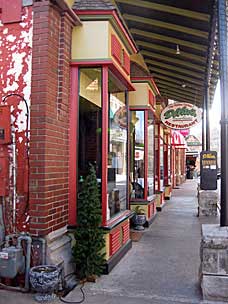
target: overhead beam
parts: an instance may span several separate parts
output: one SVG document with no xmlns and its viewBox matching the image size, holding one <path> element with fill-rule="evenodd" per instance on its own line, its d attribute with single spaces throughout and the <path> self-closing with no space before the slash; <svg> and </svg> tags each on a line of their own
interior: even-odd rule
<svg viewBox="0 0 228 304">
<path fill-rule="evenodd" d="M 156 81 L 155 82 L 157 86 L 163 85 L 169 87 L 176 89 L 179 91 L 183 89 L 182 86 L 184 84 L 180 85 L 173 83 L 163 80 L 161 80 L 157 78 L 156 77 Z M 190 88 L 187 86 L 186 87 L 185 85 L 184 90 L 187 92 L 195 94 L 197 93 L 197 95 L 203 96 L 203 93 L 201 89 L 200 91 L 196 89 Z"/>
<path fill-rule="evenodd" d="M 160 54 L 147 51 L 142 50 L 140 53 L 143 55 L 153 58 L 158 59 L 162 59 L 160 60 L 166 61 L 170 63 L 175 63 L 179 65 L 185 66 L 189 68 L 197 70 L 203 72 L 205 72 L 205 67 L 200 65 L 194 64 L 191 63 L 191 62 L 184 60 L 177 59 L 172 57 L 165 56 Z"/>
<path fill-rule="evenodd" d="M 181 86 L 183 83 L 187 85 L 188 87 L 197 89 L 198 90 L 202 90 L 203 86 L 203 85 L 190 84 L 188 81 L 183 81 L 183 78 L 182 81 L 171 77 L 169 77 L 166 75 L 164 75 L 164 70 L 163 73 L 159 73 L 153 72 L 151 71 L 152 74 L 155 79 L 155 83 L 156 82 L 158 78 L 159 79 L 165 80 L 171 83 L 177 84 L 177 85 Z"/>
<path fill-rule="evenodd" d="M 159 11 L 172 14 L 190 18 L 207 22 L 209 22 L 210 18 L 209 15 L 201 13 L 195 11 L 187 10 L 171 6 L 167 5 L 160 4 L 152 2 L 139 0 L 116 0 L 116 2 L 145 8 Z"/>
<path fill-rule="evenodd" d="M 203 73 L 199 73 L 189 70 L 182 68 L 180 68 L 174 65 L 170 65 L 165 63 L 160 62 L 160 61 L 148 59 L 145 59 L 145 62 L 149 64 L 147 65 L 152 65 L 152 67 L 157 66 L 165 69 L 172 70 L 179 73 L 191 76 L 195 78 L 202 79 L 204 79 L 204 75 Z"/>
<path fill-rule="evenodd" d="M 195 49 L 197 50 L 206 52 L 207 50 L 207 46 L 205 45 L 199 44 L 184 40 L 180 39 L 177 39 L 173 37 L 162 35 L 157 34 L 140 30 L 133 28 L 131 28 L 130 31 L 133 34 L 135 34 L 140 36 L 149 38 L 153 39 L 167 42 L 171 43 L 176 46 L 176 44 L 180 45 L 181 46 L 185 46 L 189 48 Z"/>
<path fill-rule="evenodd" d="M 160 91 L 161 92 L 167 92 L 165 93 L 170 94 L 181 97 L 182 98 L 184 98 L 190 100 L 196 100 L 200 98 L 201 97 L 193 96 L 189 96 L 184 93 L 185 92 L 181 92 L 177 93 L 179 92 L 174 92 L 169 90 L 165 88 L 161 88 Z"/>
<path fill-rule="evenodd" d="M 169 99 L 172 99 L 176 101 L 184 102 L 188 102 L 192 104 L 199 103 L 198 101 L 186 98 L 182 96 L 178 96 L 174 94 L 169 94 L 171 93 L 163 91 L 162 90 L 161 95 Z"/>
<path fill-rule="evenodd" d="M 176 78 L 181 79 L 183 81 L 187 81 L 194 84 L 203 86 L 203 81 L 197 80 L 198 79 L 193 79 L 187 76 L 181 75 L 180 74 L 168 71 L 164 71 L 164 69 L 157 68 L 153 67 L 154 68 L 149 67 L 149 68 L 152 73 L 155 72 L 163 74 Z"/>
<path fill-rule="evenodd" d="M 176 48 L 171 48 L 165 47 L 160 45 L 139 40 L 136 40 L 136 44 L 139 46 L 145 47 L 149 48 L 153 50 L 160 51 L 174 55 L 175 53 L 176 55 Z M 201 63 L 206 64 L 206 57 L 196 55 L 191 53 L 185 52 L 184 52 L 181 50 L 180 54 L 177 56 L 181 58 L 184 57 L 183 59 L 185 60 L 184 58 L 192 59 L 196 61 Z"/>
<path fill-rule="evenodd" d="M 190 98 L 195 98 L 195 96 L 201 96 L 198 94 L 195 93 L 197 92 L 194 93 L 186 91 L 185 88 L 178 88 L 180 89 L 175 88 L 159 83 L 157 83 L 157 85 L 159 88 L 166 89 L 171 92 L 179 94 L 181 92 L 187 96 L 192 97 Z"/>
<path fill-rule="evenodd" d="M 147 18 L 139 16 L 127 14 L 123 14 L 123 17 L 125 20 L 132 21 L 158 27 L 183 33 L 198 37 L 202 38 L 206 40 L 208 39 L 208 32 L 203 31 L 191 28 L 192 27 L 187 27 L 179 25 L 172 23 L 162 21 L 150 18 Z"/>
<path fill-rule="evenodd" d="M 197 99 L 192 99 L 182 95 L 178 95 L 170 92 L 161 90 L 160 93 L 170 99 L 173 99 L 178 101 L 178 100 L 183 102 L 185 101 L 189 102 L 193 104 L 200 104 L 202 103 L 201 100 Z"/>
</svg>

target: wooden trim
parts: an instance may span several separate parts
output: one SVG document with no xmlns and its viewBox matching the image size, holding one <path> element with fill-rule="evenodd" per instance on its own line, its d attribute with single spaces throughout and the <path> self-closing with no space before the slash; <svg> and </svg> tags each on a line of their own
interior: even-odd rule
<svg viewBox="0 0 228 304">
<path fill-rule="evenodd" d="M 107 172 L 108 162 L 108 122 L 109 116 L 108 105 L 109 101 L 108 94 L 108 66 L 103 66 L 102 71 L 102 184 L 102 192 L 101 190 L 102 196 L 101 194 L 102 200 L 102 225 L 105 225 L 107 221 L 107 195 L 108 191 L 107 190 L 108 176 Z"/>
<path fill-rule="evenodd" d="M 153 67 L 149 67 L 149 68 L 152 73 L 155 72 L 163 74 L 176 78 L 181 79 L 183 83 L 184 80 L 197 85 L 202 87 L 203 85 L 203 80 L 199 80 L 191 78 L 187 76 L 181 75 L 178 73 L 171 72 L 163 69 Z"/>
<path fill-rule="evenodd" d="M 196 11 L 188 10 L 167 5 L 160 4 L 158 3 L 140 0 L 130 0 L 132 1 L 126 0 L 116 0 L 117 3 L 123 3 L 128 5 L 137 6 L 140 8 L 147 8 L 153 10 L 155 10 L 167 13 L 181 16 L 199 20 L 204 21 L 209 23 L 210 19 L 209 15 L 204 13 L 200 13 Z"/>
<path fill-rule="evenodd" d="M 165 61 L 169 63 L 174 63 L 178 65 L 186 66 L 188 68 L 196 70 L 203 72 L 205 72 L 205 66 L 202 66 L 198 64 L 194 64 L 189 61 L 190 60 L 186 61 L 186 59 L 182 59 L 182 60 L 174 58 L 175 57 L 170 57 L 166 55 L 166 56 L 160 54 L 147 51 L 142 50 L 141 53 L 143 55 L 147 56 L 156 60 L 158 59 L 161 60 Z"/>
<path fill-rule="evenodd" d="M 175 93 L 180 94 L 183 96 L 188 96 L 192 98 L 198 97 L 202 97 L 203 96 L 199 94 L 198 95 L 196 90 L 193 94 L 193 92 L 189 92 L 185 90 L 185 89 L 180 86 L 179 89 L 177 88 L 170 87 L 169 85 L 161 84 L 159 84 L 159 86 L 161 90 L 163 89 L 167 90 L 168 93 L 169 91 L 174 93 L 175 95 Z"/>
<path fill-rule="evenodd" d="M 96 59 L 98 60 L 77 60 L 71 61 L 70 65 L 73 66 L 77 66 L 82 67 L 80 66 L 86 67 L 103 66 L 105 65 L 109 67 L 109 68 L 116 77 L 124 84 L 128 91 L 135 91 L 135 88 L 127 77 L 120 69 L 114 61 L 107 59 L 102 60 Z"/>
<path fill-rule="evenodd" d="M 144 145 L 144 199 L 147 199 L 148 195 L 148 110 L 146 111 L 144 111 Z"/>
<path fill-rule="evenodd" d="M 201 89 L 201 91 L 196 89 L 190 88 L 186 85 L 186 87 L 184 88 L 180 85 L 174 84 L 164 80 L 156 79 L 156 83 L 157 83 L 159 87 L 164 87 L 169 89 L 169 88 L 173 90 L 178 90 L 176 91 L 180 92 L 180 90 L 184 92 L 184 93 L 188 93 L 197 94 L 199 96 L 203 96 L 203 92 Z"/>
<path fill-rule="evenodd" d="M 153 73 L 153 77 L 155 78 L 155 81 L 157 81 L 157 79 L 165 80 L 171 83 L 173 83 L 180 86 L 184 83 L 183 82 L 183 81 L 182 81 L 178 79 L 173 78 L 166 76 L 165 71 L 164 73 L 164 70 L 162 74 Z M 204 87 L 202 85 L 199 87 L 195 84 L 190 84 L 186 81 L 184 81 L 185 84 L 187 84 L 185 85 L 192 88 L 192 89 L 194 88 L 199 91 L 201 89 L 202 91 Z"/>
<path fill-rule="evenodd" d="M 85 67 L 86 66 L 90 67 L 103 65 L 109 65 L 113 64 L 113 61 L 109 59 L 97 59 L 93 60 L 93 59 L 91 60 L 72 60 L 70 64 L 72 66 L 77 66 L 81 67 L 81 66 Z"/>
<path fill-rule="evenodd" d="M 162 35 L 157 34 L 140 30 L 133 28 L 132 27 L 131 32 L 132 34 L 136 34 L 141 36 L 146 37 L 157 40 L 169 42 L 175 45 L 176 44 L 181 45 L 194 49 L 201 51 L 207 52 L 207 45 L 203 45 L 195 43 L 190 42 L 190 41 L 179 39 L 173 37 Z"/>
<path fill-rule="evenodd" d="M 174 49 L 172 48 L 165 47 L 158 44 L 153 43 L 151 42 L 147 42 L 139 40 L 136 40 L 137 45 L 138 45 L 149 48 L 154 50 L 163 52 L 168 53 L 173 55 L 174 53 Z M 199 62 L 205 65 L 206 63 L 206 57 L 199 56 L 194 54 L 185 52 L 181 50 L 181 54 L 177 56 L 185 61 L 184 57 L 185 58 L 189 59 L 187 60 L 191 59 L 195 61 Z M 184 58 L 182 58 L 183 56 Z"/>
<path fill-rule="evenodd" d="M 76 225 L 77 221 L 76 219 L 77 211 L 77 207 L 76 203 L 77 199 L 77 149 L 78 115 L 78 104 L 79 94 L 78 89 L 79 83 L 79 71 L 78 67 L 71 67 L 71 80 L 70 103 L 70 107 L 69 130 L 69 146 L 70 144 L 69 151 L 69 225 Z"/>
<path fill-rule="evenodd" d="M 175 32 L 179 32 L 198 37 L 205 39 L 205 41 L 206 43 L 209 35 L 209 33 L 204 31 L 203 31 L 189 27 L 184 26 L 175 24 L 173 23 L 161 21 L 156 19 L 148 18 L 143 17 L 134 15 L 127 14 L 123 14 L 123 18 L 126 20 L 144 24 L 149 25 L 150 25 L 153 27 L 157 27 L 175 31 Z"/>
<path fill-rule="evenodd" d="M 183 74 L 191 76 L 195 78 L 201 79 L 204 79 L 204 73 L 202 72 L 195 72 L 191 70 L 184 68 L 177 67 L 176 65 L 170 65 L 157 60 L 145 59 L 145 61 L 148 65 L 149 69 L 151 64 L 152 71 L 154 68 L 154 66 L 158 66 L 160 68 L 167 69 L 176 72 L 178 72 L 178 74 Z M 198 81 L 197 79 L 195 80 Z"/>
</svg>

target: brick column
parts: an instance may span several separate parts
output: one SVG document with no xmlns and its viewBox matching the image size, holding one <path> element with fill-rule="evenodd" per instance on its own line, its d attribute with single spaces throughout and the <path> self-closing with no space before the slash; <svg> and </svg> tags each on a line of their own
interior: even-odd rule
<svg viewBox="0 0 228 304">
<path fill-rule="evenodd" d="M 47 0 L 34 2 L 34 21 L 33 44 L 32 75 L 31 125 L 30 160 L 30 234 L 43 236 L 64 226 L 68 223 L 68 190 L 69 186 L 68 179 L 69 151 L 68 145 L 69 119 L 70 66 L 71 52 L 71 38 L 73 23 L 67 13 L 63 13 L 60 8 L 52 4 Z"/>
</svg>

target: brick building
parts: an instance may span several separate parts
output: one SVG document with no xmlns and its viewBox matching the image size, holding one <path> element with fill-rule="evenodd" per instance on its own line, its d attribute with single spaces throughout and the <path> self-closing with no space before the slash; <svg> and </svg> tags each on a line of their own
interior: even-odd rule
<svg viewBox="0 0 228 304">
<path fill-rule="evenodd" d="M 11 111 L 11 131 L 15 136 L 15 142 L 2 140 L 0 157 L 5 163 L 6 172 L 1 172 L 0 191 L 1 204 L 6 214 L 6 235 L 23 231 L 29 232 L 35 240 L 45 239 L 47 262 L 64 265 L 65 273 L 71 272 L 71 239 L 68 233 L 77 225 L 77 207 L 78 183 L 80 176 L 86 175 L 88 162 L 96 163 L 97 177 L 101 185 L 102 226 L 105 230 L 107 273 L 131 247 L 129 231 L 132 212 L 138 204 L 146 212 L 147 226 L 151 223 L 156 213 L 156 206 L 161 210 L 166 194 L 169 198 L 171 194 L 171 132 L 160 123 L 160 113 L 165 106 L 167 100 L 160 97 L 159 91 L 134 41 L 115 6 L 106 0 L 92 1 L 80 0 L 15 0 L 10 11 L 6 0 L 2 0 L 0 22 L 1 60 L 0 88 L 1 106 Z M 34 256 L 41 256 L 41 248 L 34 245 Z M 136 195 L 135 183 L 140 184 L 142 193 Z M 0 125 L 3 130 L 6 125 Z"/>
</svg>

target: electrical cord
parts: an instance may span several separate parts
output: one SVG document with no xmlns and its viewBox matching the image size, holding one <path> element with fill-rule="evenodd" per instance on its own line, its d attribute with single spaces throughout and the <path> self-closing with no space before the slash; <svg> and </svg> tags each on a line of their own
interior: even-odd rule
<svg viewBox="0 0 228 304">
<path fill-rule="evenodd" d="M 62 296 L 59 296 L 59 300 L 65 303 L 70 304 L 79 304 L 84 302 L 85 300 L 85 294 L 83 289 L 84 287 L 84 281 L 82 285 L 80 288 L 80 290 L 82 294 L 82 299 L 79 301 L 69 301 L 65 300 Z"/>
</svg>

